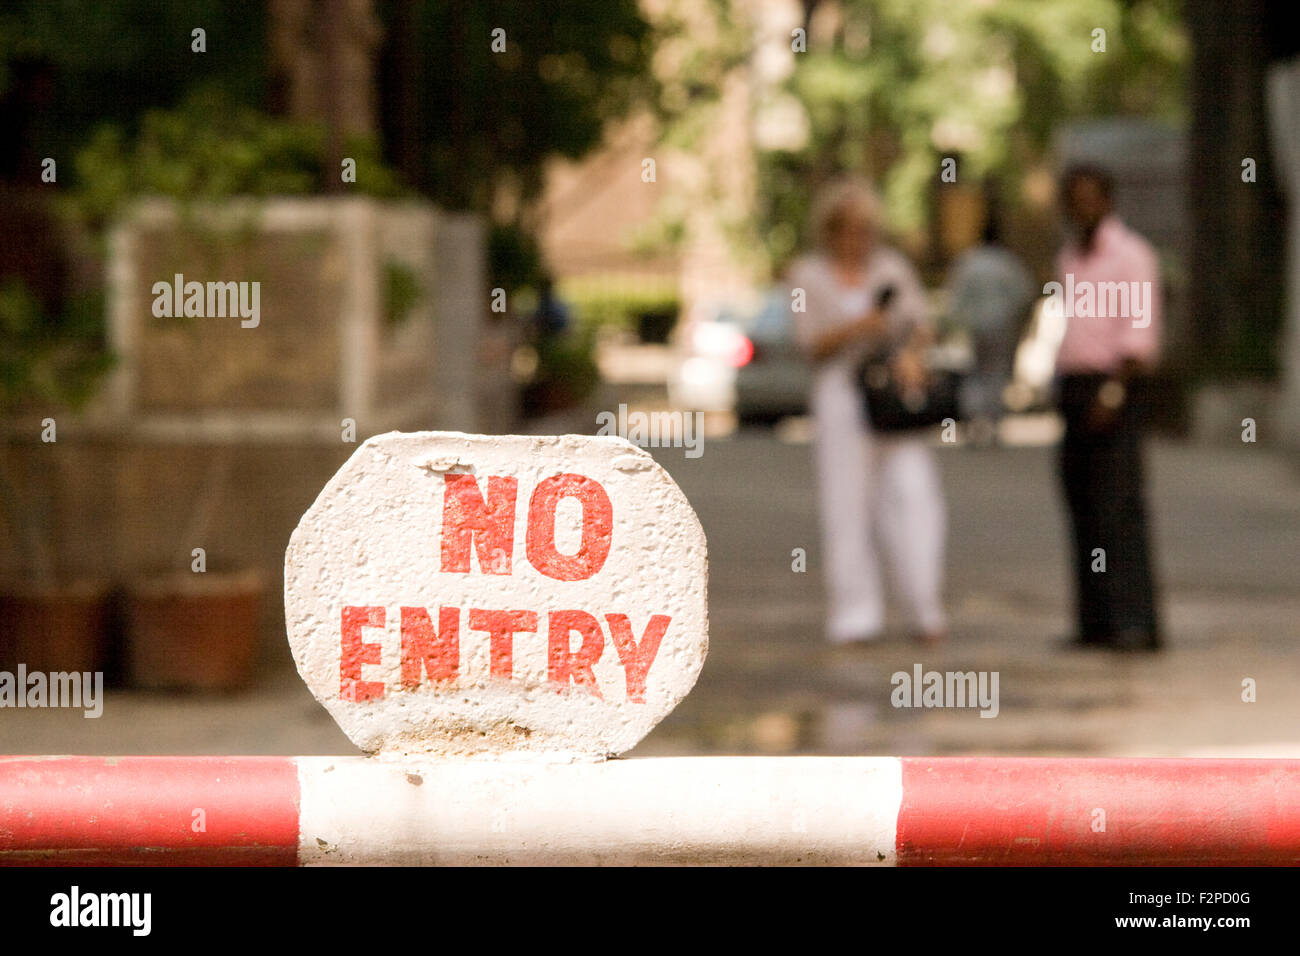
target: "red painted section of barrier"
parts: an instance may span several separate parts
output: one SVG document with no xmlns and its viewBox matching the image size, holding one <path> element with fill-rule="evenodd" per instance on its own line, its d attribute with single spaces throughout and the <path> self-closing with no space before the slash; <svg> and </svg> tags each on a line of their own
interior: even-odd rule
<svg viewBox="0 0 1300 956">
<path fill-rule="evenodd" d="M 1300 864 L 1300 761 L 1243 759 L 1104 759 L 902 758 L 902 800 L 898 817 L 896 844 L 899 865 L 1173 865 Z"/>
<path fill-rule="evenodd" d="M 0 757 L 0 865 L 296 865 L 300 796 L 296 764 L 291 757 Z"/>
</svg>

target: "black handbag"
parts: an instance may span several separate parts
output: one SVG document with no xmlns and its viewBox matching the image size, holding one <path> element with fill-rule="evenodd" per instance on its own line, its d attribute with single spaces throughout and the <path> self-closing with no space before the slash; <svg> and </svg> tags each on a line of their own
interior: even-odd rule
<svg viewBox="0 0 1300 956">
<path fill-rule="evenodd" d="M 945 369 L 928 369 L 926 385 L 922 388 L 902 390 L 895 380 L 887 358 L 874 357 L 864 361 L 858 370 L 857 379 L 863 392 L 866 416 L 873 430 L 885 432 L 897 432 L 924 428 L 942 423 L 946 420 L 959 421 L 961 417 L 959 397 L 961 377 L 958 373 Z"/>
<path fill-rule="evenodd" d="M 873 430 L 884 432 L 898 432 L 926 428 L 949 420 L 960 420 L 960 395 L 961 375 L 947 369 L 928 369 L 925 387 L 902 390 L 894 377 L 890 364 L 891 350 L 869 356 L 857 369 L 856 380 L 863 394 L 866 416 Z M 876 307 L 880 310 L 887 309 L 895 294 L 893 286 L 887 286 L 877 296 Z"/>
</svg>

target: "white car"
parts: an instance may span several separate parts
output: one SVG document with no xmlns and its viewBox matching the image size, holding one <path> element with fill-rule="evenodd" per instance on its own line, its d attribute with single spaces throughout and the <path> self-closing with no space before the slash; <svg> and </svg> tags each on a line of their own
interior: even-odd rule
<svg viewBox="0 0 1300 956">
<path fill-rule="evenodd" d="M 686 327 L 681 338 L 682 359 L 668 382 L 671 403 L 684 409 L 710 411 L 734 411 L 741 422 L 773 423 L 785 416 L 806 414 L 810 367 L 793 340 L 788 297 L 782 289 L 771 289 L 755 297 L 747 306 L 724 306 L 713 311 L 709 316 Z"/>
</svg>

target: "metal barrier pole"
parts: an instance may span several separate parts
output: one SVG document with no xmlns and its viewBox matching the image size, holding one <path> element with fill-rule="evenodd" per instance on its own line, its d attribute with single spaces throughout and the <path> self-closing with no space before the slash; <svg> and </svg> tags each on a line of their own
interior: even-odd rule
<svg viewBox="0 0 1300 956">
<path fill-rule="evenodd" d="M 0 864 L 182 864 L 671 864 L 1212 865 L 1300 863 L 1300 760 L 813 757 L 685 757 L 562 763 L 531 760 L 328 757 L 0 757 Z"/>
</svg>

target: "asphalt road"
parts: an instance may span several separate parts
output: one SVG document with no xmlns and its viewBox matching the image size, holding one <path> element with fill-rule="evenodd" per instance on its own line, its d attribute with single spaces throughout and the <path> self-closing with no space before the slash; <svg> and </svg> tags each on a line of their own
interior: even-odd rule
<svg viewBox="0 0 1300 956">
<path fill-rule="evenodd" d="M 1071 623 L 1064 525 L 1051 446 L 984 450 L 939 446 L 949 506 L 948 604 L 952 629 L 946 646 L 935 651 L 914 646 L 904 628 L 893 628 L 877 646 L 855 654 L 832 649 L 822 640 L 822 582 L 809 450 L 746 434 L 732 441 L 714 441 L 697 460 L 658 454 L 695 504 L 711 544 L 711 655 L 696 690 L 637 752 L 756 752 L 938 754 L 981 753 L 1129 755 L 1300 753 L 1300 473 L 1255 445 L 1217 448 L 1156 444 L 1150 449 L 1150 493 L 1168 649 L 1160 655 L 1139 657 L 1062 650 L 1056 645 Z M 926 672 L 999 672 L 998 716 L 984 719 L 977 709 L 893 707 L 894 673 L 914 674 L 917 664 Z M 807 548 L 807 573 L 792 572 L 791 549 Z M 1256 701 L 1242 701 L 1244 679 L 1255 680 Z"/>
<path fill-rule="evenodd" d="M 1069 629 L 1063 521 L 1049 446 L 1000 449 L 939 448 L 950 512 L 947 596 L 952 634 L 943 649 L 917 649 L 900 628 L 862 652 L 833 651 L 822 638 L 822 580 L 809 447 L 760 432 L 706 440 L 702 456 L 688 459 L 680 448 L 655 450 L 700 514 L 710 547 L 711 651 L 695 690 L 632 754 L 697 753 L 1203 755 L 1300 756 L 1300 475 L 1291 463 L 1256 445 L 1214 448 L 1156 444 L 1150 454 L 1151 498 L 1169 648 L 1159 656 L 1125 657 L 1058 650 L 1053 641 Z M 302 685 L 287 663 L 241 695 L 219 697 L 110 691 L 101 718 L 84 720 L 78 711 L 0 711 L 0 753 L 349 753 L 355 751 Z M 978 708 L 894 707 L 894 673 L 924 671 L 998 673 L 998 716 L 982 718 Z M 794 548 L 807 550 L 806 572 L 792 570 Z M 1255 681 L 1255 702 L 1242 701 L 1245 679 Z"/>
</svg>

